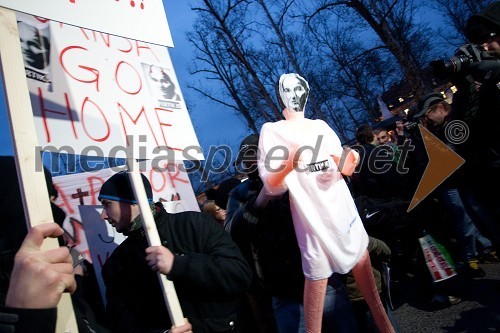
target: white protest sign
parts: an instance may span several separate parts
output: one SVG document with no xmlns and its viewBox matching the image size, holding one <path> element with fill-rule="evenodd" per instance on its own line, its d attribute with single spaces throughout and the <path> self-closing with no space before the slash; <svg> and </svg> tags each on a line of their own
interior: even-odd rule
<svg viewBox="0 0 500 333">
<path fill-rule="evenodd" d="M 126 238 L 123 234 L 119 233 L 108 223 L 101 220 L 100 215 L 102 210 L 102 206 L 90 205 L 92 206 L 79 206 L 79 212 L 87 240 L 96 277 L 104 304 L 106 304 L 105 287 L 101 274 L 102 268 L 105 262 L 117 246 Z"/>
<path fill-rule="evenodd" d="M 155 44 L 172 47 L 173 44 L 163 4 L 161 0 L 72 0 L 0 0 L 0 6 L 21 12 L 84 28 Z"/>
<path fill-rule="evenodd" d="M 133 153 L 137 159 L 202 160 L 203 156 L 192 124 L 166 47 L 136 41 L 42 19 L 18 13 L 18 25 L 39 145 L 39 149 L 80 155 L 101 156 L 125 158 Z"/>
</svg>

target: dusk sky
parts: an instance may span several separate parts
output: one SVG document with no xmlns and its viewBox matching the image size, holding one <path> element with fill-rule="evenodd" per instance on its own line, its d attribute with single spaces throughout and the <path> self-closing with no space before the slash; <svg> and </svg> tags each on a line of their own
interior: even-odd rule
<svg viewBox="0 0 500 333">
<path fill-rule="evenodd" d="M 199 79 L 191 76 L 188 69 L 189 63 L 194 59 L 193 49 L 187 40 L 185 34 L 191 29 L 196 13 L 190 9 L 189 1 L 167 0 L 163 1 L 175 48 L 170 49 L 170 53 L 176 74 L 189 110 L 194 127 L 201 145 L 205 152 L 210 145 L 219 145 L 226 144 L 235 149 L 239 149 L 240 142 L 250 133 L 243 121 L 236 116 L 233 112 L 226 109 L 222 106 L 202 97 L 195 91 L 188 89 L 188 84 L 193 85 L 194 81 Z"/>
<path fill-rule="evenodd" d="M 240 141 L 249 133 L 245 125 L 235 114 L 204 98 L 194 91 L 187 88 L 196 79 L 189 74 L 188 67 L 193 58 L 193 49 L 186 39 L 185 33 L 190 30 L 194 21 L 195 14 L 191 9 L 187 1 L 163 0 L 167 18 L 175 47 L 169 50 L 180 87 L 189 110 L 192 122 L 206 158 L 209 146 L 227 144 L 238 150 Z M 3 84 L 0 88 L 0 155 L 13 155 L 13 148 L 10 136 L 9 124 L 4 97 Z"/>
</svg>

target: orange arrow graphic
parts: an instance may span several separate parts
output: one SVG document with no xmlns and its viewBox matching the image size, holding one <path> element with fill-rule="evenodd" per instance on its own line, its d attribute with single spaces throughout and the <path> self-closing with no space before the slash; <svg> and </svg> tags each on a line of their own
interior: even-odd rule
<svg viewBox="0 0 500 333">
<path fill-rule="evenodd" d="M 423 139 L 429 160 L 428 164 L 421 179 L 407 211 L 408 213 L 425 198 L 436 188 L 462 165 L 465 161 L 462 157 L 457 154 L 428 130 L 420 124 L 419 129 Z"/>
</svg>

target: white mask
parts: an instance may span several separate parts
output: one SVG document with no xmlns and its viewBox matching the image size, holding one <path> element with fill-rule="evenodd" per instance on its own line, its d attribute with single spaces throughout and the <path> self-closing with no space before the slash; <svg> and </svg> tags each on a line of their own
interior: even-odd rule
<svg viewBox="0 0 500 333">
<path fill-rule="evenodd" d="M 279 93 L 282 101 L 286 108 L 292 111 L 299 112 L 303 112 L 306 104 L 309 93 L 309 87 L 308 82 L 299 75 L 294 73 L 282 74 L 279 81 Z"/>
</svg>

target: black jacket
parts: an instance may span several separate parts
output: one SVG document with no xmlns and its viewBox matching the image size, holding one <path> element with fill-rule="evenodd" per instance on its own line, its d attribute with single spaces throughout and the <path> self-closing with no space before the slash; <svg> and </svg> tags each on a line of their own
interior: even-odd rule
<svg viewBox="0 0 500 333">
<path fill-rule="evenodd" d="M 239 185 L 230 192 L 228 203 L 225 227 L 230 233 L 249 263 L 253 263 L 255 274 L 254 288 L 264 287 L 272 296 L 302 301 L 304 282 L 300 250 L 297 243 L 290 208 L 288 191 L 282 197 L 271 200 L 265 209 L 259 210 L 253 209 L 254 202 L 262 187 L 261 179 L 249 179 Z"/>
<path fill-rule="evenodd" d="M 0 332 L 19 333 L 30 333 L 35 331 L 41 333 L 53 333 L 56 331 L 57 313 L 57 308 L 41 309 L 24 309 L 4 307 L 0 307 Z"/>
<path fill-rule="evenodd" d="M 198 333 L 209 332 L 223 332 L 231 330 L 236 321 L 237 306 L 237 298 L 250 287 L 251 271 L 229 234 L 216 223 L 212 216 L 204 213 L 186 212 L 172 215 L 162 210 L 155 218 L 161 242 L 175 254 L 174 264 L 168 278 L 173 281 L 184 315 L 193 326 L 193 331 Z M 121 244 L 114 251 L 103 267 L 102 274 L 106 286 L 107 312 L 113 330 L 120 333 L 129 332 L 161 332 L 171 327 L 170 319 L 163 298 L 157 274 L 149 268 L 145 259 L 145 249 L 148 245 L 144 231 L 141 229 L 134 232 Z"/>
</svg>

